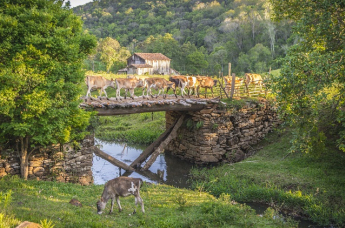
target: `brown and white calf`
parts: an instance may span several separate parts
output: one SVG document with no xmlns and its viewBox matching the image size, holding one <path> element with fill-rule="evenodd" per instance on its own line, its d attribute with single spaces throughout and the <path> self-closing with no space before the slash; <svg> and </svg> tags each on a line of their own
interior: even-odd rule
<svg viewBox="0 0 345 228">
<path fill-rule="evenodd" d="M 207 90 L 208 88 L 211 89 L 212 95 L 213 98 L 213 87 L 217 85 L 218 80 L 215 80 L 209 77 L 203 76 L 197 76 L 197 77 L 200 82 L 200 86 L 201 88 L 205 88 L 205 98 L 207 98 Z M 198 91 L 198 97 L 200 93 Z"/>
<path fill-rule="evenodd" d="M 115 200 L 116 199 L 119 209 L 120 213 L 122 210 L 122 206 L 121 208 L 119 197 L 126 197 L 132 195 L 134 195 L 135 199 L 135 204 L 136 206 L 139 202 L 140 203 L 142 212 L 145 213 L 143 200 L 140 196 L 140 186 L 141 188 L 143 182 L 141 178 L 136 178 L 128 177 L 122 176 L 124 177 L 119 177 L 111 180 L 106 183 L 100 200 L 97 203 L 97 212 L 98 214 L 102 214 L 103 209 L 104 210 L 109 199 L 111 199 L 111 208 L 109 214 L 113 212 L 114 199 Z M 134 208 L 134 212 L 135 214 L 135 210 Z"/>
<path fill-rule="evenodd" d="M 247 92 L 249 91 L 248 88 L 250 84 L 254 84 L 255 85 L 254 90 L 255 91 L 258 84 L 260 87 L 260 91 L 262 91 L 263 80 L 261 76 L 262 75 L 250 73 L 246 73 L 245 75 L 246 81 L 245 80 L 245 85 Z"/>
<path fill-rule="evenodd" d="M 188 85 L 187 85 L 189 92 L 189 96 L 191 95 L 191 91 L 193 90 L 195 95 L 198 96 L 198 93 L 200 85 L 201 79 L 197 77 L 193 76 L 186 76 L 186 77 L 188 81 Z"/>
<path fill-rule="evenodd" d="M 145 79 L 150 78 L 147 76 L 138 76 L 130 75 L 126 77 L 129 79 L 133 79 L 142 80 L 143 82 L 142 87 L 141 85 L 142 91 L 142 96 L 144 96 L 145 88 L 147 91 L 147 85 Z"/>
<path fill-rule="evenodd" d="M 180 88 L 181 92 L 181 94 L 182 98 L 184 94 L 187 94 L 184 89 L 188 86 L 188 79 L 184 76 L 170 76 L 169 79 L 169 81 L 174 83 L 175 85 L 175 91 L 174 93 L 176 98 L 177 98 L 176 91 L 178 87 Z"/>
<path fill-rule="evenodd" d="M 100 89 L 100 95 L 101 97 L 103 91 L 105 95 L 107 98 L 107 94 L 105 90 L 105 89 L 109 87 L 109 86 L 115 89 L 115 84 L 113 79 L 109 80 L 101 76 L 86 76 L 85 81 L 87 85 L 88 89 L 86 96 L 91 95 L 91 89 Z"/>
<path fill-rule="evenodd" d="M 240 94 L 240 89 L 241 87 L 244 83 L 244 79 L 240 77 L 235 77 L 235 91 L 233 92 Z M 232 76 L 225 76 L 224 78 L 225 88 L 227 91 L 228 94 L 230 91 L 230 90 L 232 83 Z"/>
<path fill-rule="evenodd" d="M 154 77 L 156 78 L 146 78 L 145 81 L 147 85 L 147 95 L 148 97 L 150 92 L 150 96 L 153 97 L 152 92 L 151 90 L 154 89 L 158 90 L 158 93 L 156 97 L 158 97 L 162 91 L 163 97 L 164 98 L 166 97 L 164 93 L 165 88 L 167 88 L 167 92 L 170 88 L 173 89 L 175 92 L 175 84 L 172 82 L 167 81 L 166 79 L 162 78 Z"/>
<path fill-rule="evenodd" d="M 130 93 L 130 96 L 133 100 L 134 98 L 134 89 L 143 86 L 143 80 L 133 79 L 122 78 L 118 78 L 114 80 L 117 88 L 116 91 L 116 98 L 120 98 L 121 99 L 120 93 L 121 89 L 125 89 L 125 100 L 127 96 L 127 91 L 131 92 Z"/>
</svg>

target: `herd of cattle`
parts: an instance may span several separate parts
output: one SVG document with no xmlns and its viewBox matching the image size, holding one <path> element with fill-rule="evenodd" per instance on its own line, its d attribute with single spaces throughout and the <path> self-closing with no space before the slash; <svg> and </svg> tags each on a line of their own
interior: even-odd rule
<svg viewBox="0 0 345 228">
<path fill-rule="evenodd" d="M 136 76 L 127 76 L 127 78 L 118 78 L 109 80 L 101 76 L 86 76 L 85 81 L 88 88 L 86 96 L 91 95 L 91 89 L 100 89 L 100 97 L 103 92 L 107 98 L 106 88 L 111 87 L 116 89 L 116 99 L 122 99 L 120 93 L 123 88 L 125 91 L 125 98 L 126 100 L 128 90 L 131 98 L 134 99 L 134 89 L 138 88 L 142 88 L 142 96 L 145 97 L 145 89 L 146 91 L 146 97 L 154 97 L 152 94 L 152 88 L 158 91 L 157 97 L 162 93 L 164 99 L 166 97 L 165 90 L 168 92 L 172 88 L 177 99 L 177 88 L 180 88 L 180 94 L 183 98 L 185 94 L 189 96 L 193 93 L 199 97 L 200 93 L 199 92 L 200 88 L 205 88 L 205 97 L 207 97 L 207 89 L 210 89 L 213 97 L 213 89 L 217 84 L 218 81 L 206 76 L 170 76 L 169 81 L 163 78 L 158 77 Z M 257 86 L 262 90 L 263 81 L 261 75 L 257 74 L 246 73 L 245 78 L 236 77 L 235 82 L 235 88 L 239 92 L 238 88 L 239 88 L 244 84 L 247 91 L 250 84 L 255 84 L 254 92 Z M 224 77 L 225 88 L 229 91 L 232 83 L 232 77 Z M 188 93 L 184 91 L 188 89 Z"/>
</svg>

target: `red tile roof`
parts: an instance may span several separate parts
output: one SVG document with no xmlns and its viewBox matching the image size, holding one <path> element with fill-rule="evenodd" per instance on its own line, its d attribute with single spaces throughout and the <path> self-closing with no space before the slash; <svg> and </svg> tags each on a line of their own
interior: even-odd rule
<svg viewBox="0 0 345 228">
<path fill-rule="evenodd" d="M 160 53 L 133 53 L 136 55 L 142 58 L 142 59 L 149 60 L 171 60 L 171 59 Z"/>
</svg>

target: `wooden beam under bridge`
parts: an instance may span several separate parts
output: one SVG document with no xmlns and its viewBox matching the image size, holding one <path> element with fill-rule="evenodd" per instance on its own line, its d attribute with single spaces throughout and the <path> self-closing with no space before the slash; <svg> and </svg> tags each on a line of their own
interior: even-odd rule
<svg viewBox="0 0 345 228">
<path fill-rule="evenodd" d="M 107 98 L 94 98 L 83 98 L 84 102 L 80 104 L 80 107 L 88 110 L 92 110 L 97 111 L 99 116 L 105 116 L 120 115 L 140 113 L 148 112 L 169 111 L 179 111 L 183 112 L 190 111 L 198 111 L 206 108 L 210 108 L 214 104 L 224 103 L 220 101 L 219 97 L 211 99 L 194 98 L 172 99 L 161 99 L 145 100 L 141 99 L 136 101 L 127 99 L 127 100 L 118 101 L 113 98 L 105 99 Z"/>
<path fill-rule="evenodd" d="M 123 169 L 127 171 L 134 171 L 134 168 L 131 167 L 124 163 L 109 155 L 98 148 L 99 147 L 94 146 L 90 149 L 93 150 L 96 155 L 108 161 L 114 165 Z"/>
</svg>

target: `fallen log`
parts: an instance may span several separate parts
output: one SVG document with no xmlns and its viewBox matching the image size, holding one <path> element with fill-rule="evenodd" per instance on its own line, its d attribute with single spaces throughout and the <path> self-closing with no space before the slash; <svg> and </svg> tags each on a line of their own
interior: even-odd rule
<svg viewBox="0 0 345 228">
<path fill-rule="evenodd" d="M 130 164 L 130 166 L 134 168 L 138 168 L 141 164 L 142 163 L 154 152 L 154 148 L 158 146 L 160 142 L 166 138 L 173 128 L 175 126 L 173 125 L 170 127 L 161 135 L 148 147 L 143 151 L 137 159 Z"/>
<path fill-rule="evenodd" d="M 158 156 L 160 154 L 164 152 L 164 148 L 177 136 L 177 131 L 182 124 L 184 119 L 185 115 L 182 115 L 178 120 L 174 126 L 170 133 L 166 138 L 166 139 L 162 141 L 158 147 L 152 154 L 150 158 L 141 170 L 141 171 L 148 170 L 154 162 Z"/>
<path fill-rule="evenodd" d="M 126 164 L 118 160 L 104 152 L 97 147 L 93 146 L 91 148 L 96 155 L 108 161 L 114 165 L 123 169 L 127 171 L 134 171 L 134 169 Z"/>
</svg>

